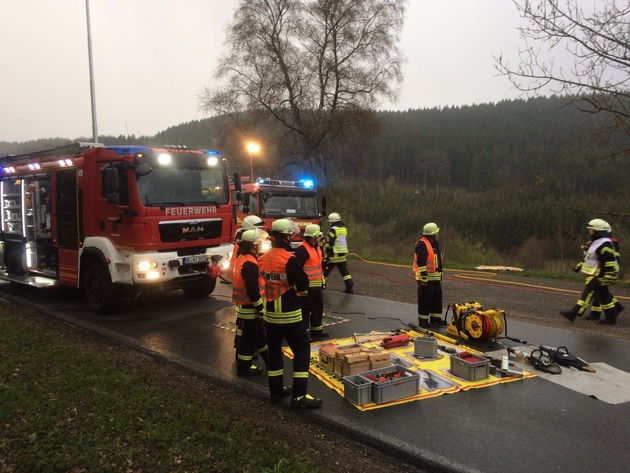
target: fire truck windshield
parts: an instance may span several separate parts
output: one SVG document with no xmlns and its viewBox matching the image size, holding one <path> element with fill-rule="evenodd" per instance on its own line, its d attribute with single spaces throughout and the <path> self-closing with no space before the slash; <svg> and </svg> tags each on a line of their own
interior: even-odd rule
<svg viewBox="0 0 630 473">
<path fill-rule="evenodd" d="M 151 172 L 143 176 L 138 176 L 137 184 L 138 192 L 141 202 L 146 206 L 158 206 L 166 204 L 177 205 L 213 204 L 220 205 L 229 203 L 228 182 L 222 166 L 208 168 L 196 167 L 170 167 L 166 168 L 154 167 Z"/>
<path fill-rule="evenodd" d="M 270 217 L 286 216 L 307 219 L 315 219 L 319 218 L 316 195 L 289 195 L 267 194 L 262 196 L 262 215 Z"/>
</svg>

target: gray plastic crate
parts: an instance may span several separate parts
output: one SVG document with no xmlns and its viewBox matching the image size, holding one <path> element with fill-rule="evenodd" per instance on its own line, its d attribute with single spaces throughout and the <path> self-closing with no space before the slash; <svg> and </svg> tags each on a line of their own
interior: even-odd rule
<svg viewBox="0 0 630 473">
<path fill-rule="evenodd" d="M 485 358 L 465 352 L 452 355 L 450 359 L 451 373 L 469 381 L 477 381 L 489 378 L 489 369 L 490 361 Z"/>
<path fill-rule="evenodd" d="M 433 337 L 415 337 L 413 341 L 414 343 L 414 355 L 418 357 L 437 357 L 437 340 Z"/>
<path fill-rule="evenodd" d="M 366 378 L 358 374 L 343 377 L 344 393 L 344 398 L 356 405 L 362 405 L 372 402 L 372 382 Z"/>
<path fill-rule="evenodd" d="M 376 404 L 380 404 L 418 394 L 419 390 L 419 374 L 401 366 L 396 365 L 391 367 L 373 370 L 359 374 L 370 380 L 374 379 L 377 380 L 379 375 L 394 372 L 399 372 L 402 376 L 398 378 L 382 382 L 372 381 L 372 399 Z"/>
</svg>

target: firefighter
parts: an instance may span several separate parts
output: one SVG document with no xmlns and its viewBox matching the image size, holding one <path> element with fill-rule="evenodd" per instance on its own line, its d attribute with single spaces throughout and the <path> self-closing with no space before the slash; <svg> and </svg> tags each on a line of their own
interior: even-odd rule
<svg viewBox="0 0 630 473">
<path fill-rule="evenodd" d="M 309 286 L 309 278 L 302 268 L 298 259 L 290 252 L 291 248 L 290 244 L 293 233 L 293 224 L 290 219 L 283 218 L 274 221 L 270 232 L 271 240 L 271 249 L 259 257 L 259 267 L 265 283 L 266 302 L 265 307 L 265 323 L 267 335 L 268 353 L 267 374 L 272 404 L 291 394 L 291 407 L 313 409 L 321 407 L 322 400 L 311 396 L 307 393 L 310 358 L 310 344 L 307 332 L 302 321 L 301 302 L 298 293 L 306 293 Z M 282 348 L 283 340 L 286 340 L 293 353 L 293 388 L 283 386 L 284 366 Z"/>
<path fill-rule="evenodd" d="M 585 317 L 585 320 L 600 320 L 603 310 L 596 296 L 594 296 L 591 306 L 591 311 L 589 315 Z M 620 249 L 618 240 L 612 235 L 612 228 L 609 224 L 604 235 L 610 238 L 615 250 L 615 255 L 618 261 L 620 257 Z M 617 298 L 613 296 L 613 302 L 618 313 L 619 314 L 625 307 L 620 303 Z M 587 250 L 590 245 L 590 241 L 587 244 L 582 246 L 584 256 Z M 580 262 L 574 267 L 574 271 L 580 272 L 581 264 Z"/>
<path fill-rule="evenodd" d="M 234 241 L 233 240 L 234 248 L 231 257 L 229 266 L 226 274 L 226 278 L 233 282 L 234 276 L 234 268 L 237 256 L 238 248 L 238 244 L 241 239 L 242 235 L 245 231 L 255 229 L 262 226 L 264 223 L 262 219 L 255 215 L 249 215 L 243 219 L 240 227 L 235 234 Z M 238 349 L 239 340 L 242 334 L 241 332 L 240 321 L 237 317 L 234 341 L 234 348 Z M 254 351 L 254 359 L 257 359 L 258 353 Z M 262 324 L 264 330 L 264 323 L 263 325 Z"/>
<path fill-rule="evenodd" d="M 323 234 L 319 225 L 309 223 L 306 227 L 303 235 L 304 239 L 303 243 L 296 249 L 295 254 L 309 278 L 309 287 L 306 297 L 302 297 L 302 315 L 304 324 L 307 331 L 310 326 L 310 335 L 311 341 L 318 340 L 329 337 L 329 333 L 323 331 L 322 318 L 323 320 L 323 298 L 322 289 L 324 280 L 322 267 L 323 253 L 320 244 L 321 238 Z"/>
<path fill-rule="evenodd" d="M 437 236 L 440 230 L 435 223 L 431 222 L 424 225 L 421 238 L 415 243 L 413 267 L 417 284 L 418 308 L 418 315 L 419 325 L 427 326 L 431 323 L 442 325 L 447 324 L 442 315 L 442 287 L 441 287 L 443 264 Z"/>
<path fill-rule="evenodd" d="M 332 213 L 328 215 L 327 221 L 332 225 L 328 233 L 325 248 L 326 257 L 324 277 L 327 278 L 333 269 L 337 266 L 343 279 L 345 286 L 344 294 L 354 294 L 352 277 L 347 266 L 347 255 L 348 251 L 347 238 L 347 229 L 341 219 L 340 213 Z"/>
<path fill-rule="evenodd" d="M 267 347 L 262 316 L 263 308 L 264 281 L 260 275 L 257 260 L 259 245 L 266 236 L 265 232 L 258 229 L 251 229 L 243 232 L 238 245 L 238 250 L 234 270 L 232 301 L 236 304 L 237 322 L 240 332 L 240 336 L 238 341 L 236 362 L 238 375 L 258 375 L 263 372 L 263 368 L 252 364 L 253 354 L 258 352 L 263 360 L 267 364 Z"/>
<path fill-rule="evenodd" d="M 615 307 L 615 302 L 609 288 L 619 280 L 619 264 L 614 245 L 609 235 L 610 225 L 603 219 L 593 219 L 587 223 L 587 229 L 590 239 L 590 243 L 586 249 L 583 261 L 576 266 L 580 272 L 586 276 L 584 289 L 575 306 L 571 310 L 560 311 L 561 315 L 573 322 L 577 316 L 581 316 L 590 304 L 596 299 L 601 306 L 605 318 L 599 321 L 600 324 L 615 325 L 619 310 Z"/>
</svg>

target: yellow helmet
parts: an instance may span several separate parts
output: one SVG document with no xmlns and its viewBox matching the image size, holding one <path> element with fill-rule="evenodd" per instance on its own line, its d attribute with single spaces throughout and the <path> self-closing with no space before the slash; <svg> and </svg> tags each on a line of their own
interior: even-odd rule
<svg viewBox="0 0 630 473">
<path fill-rule="evenodd" d="M 587 225 L 587 229 L 592 230 L 598 232 L 608 232 L 612 231 L 611 227 L 608 222 L 602 219 L 597 218 L 590 221 L 589 221 Z"/>
<path fill-rule="evenodd" d="M 428 236 L 432 236 L 440 232 L 440 230 L 436 223 L 431 222 L 424 225 L 422 232 L 422 235 Z"/>
<path fill-rule="evenodd" d="M 289 218 L 280 219 L 273 221 L 271 231 L 273 232 L 290 235 L 294 234 L 293 223 Z"/>
<path fill-rule="evenodd" d="M 241 227 L 245 230 L 250 230 L 263 225 L 264 222 L 263 222 L 261 218 L 255 215 L 249 215 L 243 219 Z"/>
<path fill-rule="evenodd" d="M 267 233 L 257 228 L 254 229 L 246 230 L 242 235 L 241 241 L 247 242 L 251 242 L 254 244 L 258 244 L 267 237 Z"/>
<path fill-rule="evenodd" d="M 304 235 L 302 236 L 307 237 L 316 237 L 321 233 L 321 229 L 319 225 L 314 224 L 310 224 L 305 227 Z"/>
<path fill-rule="evenodd" d="M 341 221 L 341 217 L 339 213 L 334 212 L 330 214 L 329 214 L 327 218 L 328 222 L 332 223 Z"/>
</svg>

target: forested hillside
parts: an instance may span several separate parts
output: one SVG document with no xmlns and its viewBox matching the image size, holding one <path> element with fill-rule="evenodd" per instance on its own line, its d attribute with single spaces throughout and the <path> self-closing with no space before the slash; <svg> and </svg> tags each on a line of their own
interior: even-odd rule
<svg viewBox="0 0 630 473">
<path fill-rule="evenodd" d="M 328 210 L 340 212 L 351 226 L 354 249 L 368 255 L 404 259 L 416 238 L 418 229 L 427 221 L 436 221 L 443 229 L 444 242 L 453 261 L 470 264 L 507 263 L 539 268 L 568 267 L 579 255 L 579 245 L 586 237 L 584 223 L 595 216 L 609 220 L 620 238 L 624 255 L 630 208 L 630 156 L 610 156 L 618 148 L 629 148 L 627 136 L 621 144 L 603 140 L 593 132 L 601 126 L 598 116 L 584 113 L 572 107 L 565 107 L 559 98 L 551 97 L 468 106 L 377 113 L 381 131 L 354 153 L 347 150 L 340 156 L 328 155 L 329 169 L 326 182 L 323 175 L 317 176 L 329 203 Z M 243 147 L 243 135 L 234 132 L 225 118 L 215 117 L 174 126 L 152 137 L 103 137 L 98 140 L 108 145 L 127 143 L 153 145 L 180 144 L 195 148 L 213 148 L 221 151 L 246 175 L 250 161 Z M 255 159 L 256 175 L 300 179 L 305 171 L 316 172 L 305 165 L 287 165 L 294 157 L 276 155 L 270 147 Z M 0 143 L 0 155 L 34 150 L 61 144 L 62 138 L 23 143 Z"/>
</svg>

